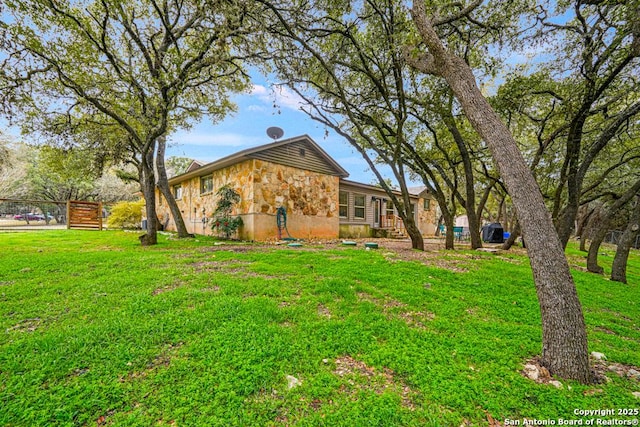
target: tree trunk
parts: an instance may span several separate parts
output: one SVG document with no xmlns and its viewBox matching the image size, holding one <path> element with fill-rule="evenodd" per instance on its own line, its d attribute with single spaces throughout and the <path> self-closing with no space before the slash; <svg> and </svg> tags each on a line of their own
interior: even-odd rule
<svg viewBox="0 0 640 427">
<path fill-rule="evenodd" d="M 176 226 L 177 233 L 180 238 L 194 237 L 194 235 L 188 232 L 181 212 L 175 200 L 175 198 L 169 186 L 165 163 L 166 136 L 162 135 L 157 141 L 158 144 L 156 156 L 157 182 L 157 186 L 164 197 L 170 210 Z"/>
<path fill-rule="evenodd" d="M 598 274 L 604 274 L 604 269 L 598 265 L 598 255 L 599 249 L 608 231 L 609 221 L 605 221 L 598 229 L 594 231 L 591 237 L 590 242 L 587 258 L 587 271 Z"/>
<path fill-rule="evenodd" d="M 469 227 L 469 232 L 471 247 L 471 249 L 477 249 L 483 247 L 480 231 L 480 224 L 478 218 L 475 214 L 473 207 L 467 211 L 467 215 Z"/>
<path fill-rule="evenodd" d="M 637 198 L 626 228 L 618 243 L 616 252 L 612 267 L 611 280 L 620 282 L 627 283 L 626 275 L 626 271 L 628 256 L 632 245 L 639 234 L 640 228 L 640 194 Z"/>
<path fill-rule="evenodd" d="M 438 222 L 438 227 L 436 231 L 436 236 L 441 236 L 440 225 L 444 224 L 447 230 L 452 230 L 453 228 L 455 218 L 453 212 L 455 211 L 456 207 L 454 198 L 451 199 L 451 210 L 449 206 L 447 199 L 442 191 L 437 191 L 433 193 L 440 208 L 441 216 Z M 447 233 L 445 236 L 445 249 L 454 249 L 454 241 L 453 236 L 448 235 L 453 233 Z"/>
<path fill-rule="evenodd" d="M 455 217 L 452 215 L 444 215 L 444 221 L 446 229 L 445 240 L 445 249 L 450 250 L 454 250 L 454 235 L 453 230 Z"/>
<path fill-rule="evenodd" d="M 440 226 L 443 225 L 444 221 L 444 219 L 443 215 L 441 215 L 437 222 L 436 227 L 436 229 L 434 235 L 436 237 L 440 237 L 441 233 Z"/>
<path fill-rule="evenodd" d="M 587 252 L 586 245 L 587 237 L 585 236 L 581 236 L 579 246 L 579 250 L 582 252 Z"/>
<path fill-rule="evenodd" d="M 424 240 L 422 234 L 416 225 L 413 218 L 408 218 L 405 222 L 405 227 L 410 238 L 412 243 L 412 249 L 415 249 L 423 251 L 424 249 Z"/>
<path fill-rule="evenodd" d="M 482 212 L 485 210 L 486 204 L 492 192 L 492 190 L 495 186 L 497 181 L 493 180 L 485 189 L 481 198 L 477 206 L 476 214 L 477 224 L 477 229 L 473 230 L 470 226 L 470 235 L 477 234 L 477 238 L 482 241 L 481 227 L 482 219 Z"/>
<path fill-rule="evenodd" d="M 515 243 L 517 239 L 521 234 L 519 223 L 515 221 L 512 231 L 510 234 L 509 238 L 505 241 L 502 247 L 503 250 L 509 250 Z"/>
<path fill-rule="evenodd" d="M 500 195 L 496 195 L 496 197 L 500 196 L 498 207 L 495 212 L 495 216 L 491 212 L 490 217 L 491 223 L 501 223 L 502 219 L 503 206 L 506 200 L 506 195 L 504 196 Z"/>
<path fill-rule="evenodd" d="M 575 227 L 575 220 L 577 216 L 578 208 L 575 203 L 569 203 L 563 210 L 560 215 L 557 221 L 557 228 L 558 234 L 563 248 L 567 248 L 566 247 Z"/>
<path fill-rule="evenodd" d="M 587 227 L 590 219 L 595 210 L 588 205 L 584 205 L 579 209 L 578 214 L 576 221 L 577 225 L 576 226 L 576 231 L 575 233 L 581 240 L 583 236 L 586 236 Z"/>
<path fill-rule="evenodd" d="M 550 214 L 546 208 L 541 192 L 512 135 L 479 90 L 470 67 L 460 58 L 447 51 L 427 16 L 424 1 L 418 0 L 413 2 L 412 15 L 422 39 L 429 51 L 421 59 L 411 61 L 422 71 L 443 77 L 454 92 L 471 124 L 488 146 L 511 197 L 526 242 L 541 311 L 542 325 L 542 363 L 552 374 L 586 383 L 592 382 L 592 376 L 589 363 L 586 328 L 581 306 L 563 249 Z"/>
<path fill-rule="evenodd" d="M 140 164 L 140 185 L 145 201 L 145 207 L 147 219 L 147 229 L 146 234 L 139 236 L 140 241 L 143 246 L 149 246 L 157 244 L 157 217 L 155 205 L 155 180 L 153 166 L 153 150 L 150 150 L 150 153 L 142 158 Z"/>
</svg>

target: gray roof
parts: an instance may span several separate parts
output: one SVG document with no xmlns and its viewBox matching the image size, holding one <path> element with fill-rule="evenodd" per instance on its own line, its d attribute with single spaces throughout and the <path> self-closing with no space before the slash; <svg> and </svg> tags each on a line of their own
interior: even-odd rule
<svg viewBox="0 0 640 427">
<path fill-rule="evenodd" d="M 426 186 L 417 186 L 415 187 L 408 187 L 408 192 L 411 194 L 417 195 L 421 195 L 425 190 L 428 190 Z"/>
</svg>

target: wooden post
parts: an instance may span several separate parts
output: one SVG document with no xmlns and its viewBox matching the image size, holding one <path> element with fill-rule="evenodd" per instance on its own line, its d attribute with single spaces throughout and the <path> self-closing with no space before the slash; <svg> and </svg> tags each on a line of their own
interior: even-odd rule
<svg viewBox="0 0 640 427">
<path fill-rule="evenodd" d="M 99 227 L 99 231 L 102 231 L 103 227 L 103 223 L 102 208 L 102 204 L 101 200 L 98 204 L 98 215 Z"/>
<path fill-rule="evenodd" d="M 67 229 L 70 229 L 70 225 L 71 223 L 70 219 L 71 207 L 71 201 L 69 200 L 67 200 L 66 209 L 66 223 Z"/>
</svg>

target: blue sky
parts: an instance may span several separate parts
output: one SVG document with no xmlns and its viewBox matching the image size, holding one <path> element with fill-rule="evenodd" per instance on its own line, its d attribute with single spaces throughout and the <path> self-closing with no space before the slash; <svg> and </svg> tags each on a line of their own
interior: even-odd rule
<svg viewBox="0 0 640 427">
<path fill-rule="evenodd" d="M 325 127 L 309 118 L 300 108 L 300 98 L 286 87 L 278 86 L 273 87 L 263 77 L 253 77 L 254 82 L 251 91 L 245 94 L 236 95 L 232 98 L 237 105 L 237 111 L 219 123 L 212 123 L 206 118 L 188 130 L 179 130 L 170 136 L 166 156 L 176 156 L 192 158 L 207 163 L 245 149 L 273 142 L 266 134 L 267 127 L 277 126 L 284 130 L 283 139 L 307 134 L 317 143 L 350 174 L 348 179 L 368 184 L 377 182 L 375 175 L 370 171 L 366 163 L 347 141 L 331 131 L 327 132 Z M 15 127 L 8 127 L 6 120 L 0 119 L 0 131 L 11 136 L 14 140 L 28 142 L 27 138 L 20 135 L 20 130 Z M 393 178 L 389 169 L 385 177 Z"/>
<path fill-rule="evenodd" d="M 369 169 L 366 163 L 347 141 L 331 131 L 327 133 L 325 127 L 309 118 L 300 108 L 300 99 L 296 94 L 285 87 L 272 85 L 263 78 L 254 76 L 252 89 L 249 93 L 234 96 L 233 98 L 238 107 L 237 112 L 220 122 L 213 124 L 206 119 L 186 131 L 178 131 L 169 137 L 170 145 L 167 150 L 166 156 L 176 156 L 187 157 L 206 162 L 210 162 L 244 149 L 269 143 L 274 141 L 265 134 L 268 127 L 276 126 L 282 128 L 284 132 L 283 139 L 307 134 L 317 143 L 350 174 L 348 179 L 364 183 L 377 182 L 375 176 Z M 392 177 L 388 172 L 385 176 Z"/>
</svg>

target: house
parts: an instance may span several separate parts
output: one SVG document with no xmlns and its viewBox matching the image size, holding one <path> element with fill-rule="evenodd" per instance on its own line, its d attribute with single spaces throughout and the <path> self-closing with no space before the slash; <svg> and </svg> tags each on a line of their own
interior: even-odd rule
<svg viewBox="0 0 640 427">
<path fill-rule="evenodd" d="M 197 234 L 212 234 L 209 223 L 217 202 L 216 191 L 227 183 L 241 195 L 241 202 L 236 206 L 234 214 L 242 217 L 244 225 L 240 228 L 238 237 L 244 240 L 264 241 L 278 239 L 277 208 L 284 207 L 287 213 L 286 224 L 289 235 L 298 238 L 326 238 L 398 235 L 403 231 L 403 225 L 384 190 L 378 187 L 347 180 L 349 174 L 316 143 L 307 134 L 244 150 L 208 164 L 193 163 L 186 172 L 168 180 L 189 232 Z M 435 202 L 427 192 L 411 196 L 413 211 L 420 229 L 427 236 L 435 233 Z M 175 230 L 175 225 L 165 200 L 157 193 L 157 216 L 167 230 Z"/>
</svg>

